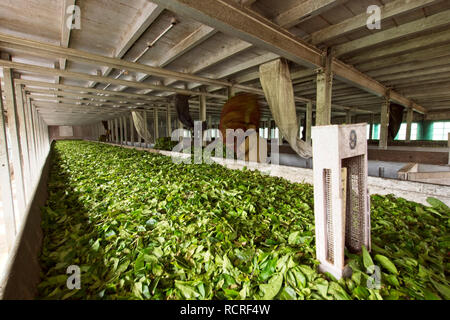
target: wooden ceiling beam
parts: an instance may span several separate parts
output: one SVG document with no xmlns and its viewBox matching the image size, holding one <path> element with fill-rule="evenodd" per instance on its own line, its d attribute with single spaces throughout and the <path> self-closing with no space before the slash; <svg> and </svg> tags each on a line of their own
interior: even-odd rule
<svg viewBox="0 0 450 320">
<path fill-rule="evenodd" d="M 114 102 L 115 101 L 120 102 L 133 103 L 142 105 L 149 104 L 154 104 L 154 101 L 148 101 L 136 99 L 122 98 L 118 97 L 106 96 L 102 96 L 72 92 L 64 91 L 59 91 L 47 89 L 41 89 L 31 88 L 25 87 L 25 92 L 42 94 L 63 97 L 76 97 L 90 99 L 96 101 Z"/>
<path fill-rule="evenodd" d="M 185 38 L 178 43 L 167 52 L 156 64 L 158 66 L 162 68 L 168 65 L 175 60 L 186 53 L 202 43 L 217 33 L 217 30 L 205 25 L 202 25 Z M 152 75 L 146 74 L 137 78 L 137 82 L 143 82 Z M 126 88 L 122 88 L 123 91 Z"/>
<path fill-rule="evenodd" d="M 130 104 L 121 103 L 105 102 L 96 101 L 92 101 L 77 99 L 73 99 L 57 97 L 46 96 L 35 94 L 30 94 L 30 93 L 26 95 L 33 100 L 31 101 L 53 101 L 65 103 L 83 103 L 79 105 L 94 106 L 107 106 L 128 107 L 145 107 L 143 106 L 138 106 Z"/>
<path fill-rule="evenodd" d="M 61 25 L 61 39 L 60 43 L 61 47 L 68 48 L 70 43 L 71 28 L 67 28 L 67 20 L 66 16 L 67 14 L 67 10 L 70 6 L 74 6 L 76 4 L 76 0 L 63 0 L 62 10 Z M 67 59 L 63 58 L 59 58 L 59 67 L 62 71 L 66 69 Z M 56 77 L 56 81 L 59 85 L 62 79 L 58 76 Z"/>
<path fill-rule="evenodd" d="M 310 39 L 311 43 L 315 45 L 337 38 L 366 27 L 367 25 L 367 20 L 368 16 L 366 12 L 363 13 L 338 23 L 322 29 L 313 33 L 308 39 Z M 433 4 L 441 0 L 397 0 L 381 6 L 380 5 L 382 21 L 395 17 Z"/>
<path fill-rule="evenodd" d="M 193 62 L 186 70 L 187 73 L 192 74 L 196 74 L 201 72 L 208 68 L 209 68 L 246 50 L 252 47 L 252 44 L 243 41 L 239 40 L 233 42 L 232 44 L 227 46 L 222 50 L 216 54 L 208 58 Z M 173 78 L 171 79 L 166 79 L 164 82 L 165 85 L 171 85 L 179 80 Z"/>
<path fill-rule="evenodd" d="M 314 17 L 344 2 L 343 0 L 307 0 L 301 2 L 292 8 L 280 14 L 274 18 L 274 22 L 281 26 L 285 28 L 290 28 L 298 24 Z"/>
<path fill-rule="evenodd" d="M 155 104 L 138 104 L 127 101 L 109 101 L 101 100 L 97 97 L 96 99 L 82 100 L 87 98 L 76 94 L 59 91 L 57 92 L 48 92 L 50 91 L 43 92 L 46 90 L 38 91 L 34 91 L 28 91 L 27 93 L 29 97 L 36 98 L 36 100 L 43 99 L 51 99 L 56 100 L 60 99 L 69 98 L 74 101 L 89 104 L 98 104 L 113 105 L 134 106 L 138 107 L 139 106 L 151 106 Z"/>
<path fill-rule="evenodd" d="M 127 70 L 133 72 L 149 74 L 165 78 L 174 78 L 182 81 L 202 83 L 206 85 L 218 85 L 227 87 L 232 85 L 225 81 L 216 80 L 161 68 L 123 60 L 90 53 L 84 51 L 68 48 L 64 48 L 49 44 L 2 34 L 0 34 L 0 48 L 12 48 L 30 51 L 31 50 L 42 56 L 53 57 L 64 57 L 71 60 L 98 66 L 108 66 L 117 69 Z"/>
<path fill-rule="evenodd" d="M 0 66 L 7 67 L 39 74 L 54 75 L 58 75 L 64 77 L 88 81 L 96 81 L 102 83 L 109 83 L 121 86 L 126 86 L 141 89 L 151 89 L 159 91 L 165 91 L 174 92 L 187 95 L 204 95 L 215 98 L 225 98 L 225 96 L 204 92 L 200 92 L 169 87 L 159 86 L 127 80 L 115 79 L 107 77 L 91 75 L 87 74 L 60 70 L 49 68 L 39 66 L 0 60 Z M 254 92 L 253 88 L 248 89 Z"/>
<path fill-rule="evenodd" d="M 24 85 L 31 90 L 36 87 L 40 88 L 44 88 L 65 90 L 69 90 L 73 92 L 84 93 L 88 92 L 97 94 L 98 96 L 103 98 L 116 97 L 121 97 L 135 99 L 139 99 L 146 102 L 150 102 L 157 101 L 162 102 L 166 101 L 164 98 L 140 94 L 127 93 L 118 91 L 105 90 L 82 87 L 67 85 L 63 85 L 46 82 L 20 79 L 15 79 L 15 83 Z"/>
<path fill-rule="evenodd" d="M 347 63 L 353 65 L 369 62 L 379 59 L 383 59 L 413 52 L 429 48 L 437 48 L 439 45 L 450 44 L 450 30 L 444 30 L 442 31 L 417 37 L 396 43 L 391 43 L 387 46 L 383 46 L 379 48 L 374 48 L 369 51 L 359 53 L 345 60 Z"/>
<path fill-rule="evenodd" d="M 416 51 L 404 54 L 402 54 L 380 60 L 376 60 L 369 62 L 363 63 L 356 66 L 358 70 L 361 70 L 362 72 L 375 71 L 384 68 L 388 68 L 413 62 L 420 62 L 441 57 L 448 56 L 450 52 L 450 44 L 447 45 L 437 46 Z"/>
<path fill-rule="evenodd" d="M 372 77 L 378 77 L 382 76 L 393 75 L 401 73 L 405 73 L 407 74 L 416 71 L 416 70 L 434 68 L 440 66 L 450 65 L 450 50 L 448 56 L 440 57 L 435 59 L 431 59 L 420 62 L 417 61 L 383 68 L 376 70 L 366 72 L 366 74 Z"/>
<path fill-rule="evenodd" d="M 377 32 L 377 33 L 333 47 L 333 51 L 336 57 L 339 57 L 363 50 L 378 45 L 404 37 L 410 36 L 428 30 L 444 27 L 450 24 L 450 9 L 421 19 L 420 19 L 391 28 L 384 31 Z"/>
<path fill-rule="evenodd" d="M 137 18 L 133 19 L 134 23 L 131 27 L 127 28 L 127 30 L 121 37 L 119 44 L 112 54 L 112 56 L 119 59 L 123 57 L 142 35 L 150 26 L 160 15 L 164 9 L 155 4 L 150 2 L 146 2 L 141 10 L 141 14 Z M 102 75 L 107 76 L 111 73 L 114 68 L 108 66 L 102 68 Z M 96 84 L 96 82 L 91 82 L 88 87 L 94 87 Z"/>
<path fill-rule="evenodd" d="M 176 13 L 181 13 L 218 30 L 236 37 L 284 57 L 298 64 L 313 68 L 322 68 L 324 52 L 300 39 L 294 37 L 291 33 L 252 11 L 240 6 L 233 2 L 225 0 L 154 0 L 154 2 Z M 339 80 L 343 81 L 379 96 L 385 96 L 389 89 L 380 83 L 341 61 L 333 58 L 332 65 L 333 72 Z M 410 107 L 421 113 L 426 113 L 426 109 L 403 97 L 394 91 L 391 95 L 393 101 Z"/>
</svg>

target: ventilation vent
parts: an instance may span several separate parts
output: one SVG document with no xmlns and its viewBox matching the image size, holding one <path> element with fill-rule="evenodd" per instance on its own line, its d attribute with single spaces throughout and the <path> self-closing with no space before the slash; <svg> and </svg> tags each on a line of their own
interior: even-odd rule
<svg viewBox="0 0 450 320">
<path fill-rule="evenodd" d="M 334 264 L 334 239 L 332 210 L 331 206 L 332 206 L 331 196 L 332 192 L 331 179 L 331 169 L 324 169 L 323 173 L 324 181 L 324 208 L 326 227 L 325 231 L 326 239 L 326 258 L 330 263 Z"/>
</svg>

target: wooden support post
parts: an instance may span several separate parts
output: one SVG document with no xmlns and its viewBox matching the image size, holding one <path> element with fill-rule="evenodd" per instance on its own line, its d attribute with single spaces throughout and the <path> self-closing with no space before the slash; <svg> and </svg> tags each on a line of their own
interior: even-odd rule
<svg viewBox="0 0 450 320">
<path fill-rule="evenodd" d="M 373 132 L 374 118 L 374 114 L 371 114 L 370 117 L 369 133 L 369 140 L 372 140 L 373 138 Z"/>
<path fill-rule="evenodd" d="M 20 137 L 20 125 L 13 79 L 13 71 L 9 68 L 3 68 L 4 83 L 5 105 L 7 111 L 9 132 L 10 136 L 12 153 L 12 157 L 14 173 L 14 180 L 16 184 L 16 198 L 18 206 L 18 213 L 21 218 L 25 213 L 26 205 L 24 172 L 23 168 L 21 140 Z"/>
<path fill-rule="evenodd" d="M 11 173 L 6 130 L 7 130 L 6 125 L 5 111 L 3 105 L 2 97 L 0 94 L 0 173 L 1 193 L 1 197 L 3 208 L 3 217 L 5 228 L 6 242 L 8 253 L 12 248 L 17 230 L 15 212 L 12 189 Z"/>
<path fill-rule="evenodd" d="M 123 117 L 119 117 L 119 139 L 120 145 L 123 145 L 124 143 L 124 130 Z"/>
<path fill-rule="evenodd" d="M 125 115 L 123 118 L 124 137 L 124 144 L 127 145 L 128 145 L 128 132 L 127 119 Z"/>
<path fill-rule="evenodd" d="M 143 111 L 144 125 L 144 129 L 146 134 L 145 135 L 144 140 L 145 148 L 148 148 L 149 141 L 145 138 L 149 135 L 147 135 L 148 129 L 147 112 L 148 111 Z"/>
<path fill-rule="evenodd" d="M 306 109 L 306 136 L 305 141 L 309 144 L 311 144 L 311 137 L 312 119 L 312 102 L 310 101 L 311 102 L 307 102 Z"/>
<path fill-rule="evenodd" d="M 202 96 L 199 96 L 200 103 L 199 108 L 200 108 L 199 113 L 200 118 L 199 120 L 203 122 L 206 121 L 206 96 L 204 95 L 200 95 Z M 203 140 L 203 135 L 204 133 L 202 131 L 202 138 L 201 136 L 202 145 L 205 146 L 206 146 L 206 141 Z M 201 91 L 206 91 L 203 87 Z"/>
<path fill-rule="evenodd" d="M 317 89 L 316 102 L 316 126 L 329 125 L 331 124 L 331 102 L 332 92 L 333 76 L 331 68 L 332 64 L 332 57 L 329 52 L 323 59 L 323 67 L 317 70 L 316 91 Z"/>
<path fill-rule="evenodd" d="M 23 179 L 24 177 L 25 198 L 28 203 L 28 200 L 31 195 L 32 190 L 31 189 L 32 184 L 26 183 L 31 175 L 31 171 L 29 157 L 28 134 L 28 130 L 26 118 L 24 101 L 23 96 L 22 85 L 16 85 L 15 92 L 16 93 L 18 117 L 19 123 L 20 138 L 21 146 L 21 151 L 23 159 L 23 166 L 24 172 Z"/>
<path fill-rule="evenodd" d="M 227 87 L 227 93 L 228 99 L 231 99 L 235 94 L 235 89 L 232 87 Z"/>
<path fill-rule="evenodd" d="M 269 121 L 268 139 L 270 140 L 274 137 L 274 133 L 272 136 L 273 121 L 271 118 Z"/>
<path fill-rule="evenodd" d="M 155 144 L 158 138 L 159 140 L 159 122 L 158 113 L 158 109 L 156 106 L 154 109 L 154 140 Z"/>
<path fill-rule="evenodd" d="M 33 131 L 30 114 L 30 105 L 28 99 L 27 99 L 23 88 L 22 90 L 22 94 L 24 105 L 23 103 L 26 126 L 27 134 L 27 146 L 28 158 L 29 164 L 28 162 L 29 170 L 29 176 L 30 182 L 32 181 L 33 173 L 34 172 L 36 172 L 35 163 L 33 160 L 34 155 L 33 138 Z M 28 184 L 32 185 L 32 182 Z"/>
<path fill-rule="evenodd" d="M 347 124 L 351 124 L 352 122 L 352 115 L 350 111 L 348 111 L 346 112 L 346 116 L 345 123 Z"/>
<path fill-rule="evenodd" d="M 111 142 L 112 138 L 112 124 L 111 120 L 107 120 L 108 128 L 109 133 L 110 133 L 107 137 L 107 141 L 110 142 Z"/>
<path fill-rule="evenodd" d="M 114 120 L 114 127 L 115 131 L 114 129 L 115 135 L 115 143 L 119 144 L 119 133 L 118 124 L 118 120 L 116 117 Z"/>
<path fill-rule="evenodd" d="M 32 103 L 30 98 L 27 99 L 28 103 L 28 107 L 30 123 L 30 127 L 32 136 L 32 159 L 34 169 L 33 172 L 33 179 L 36 177 L 38 170 L 37 147 L 37 134 L 35 121 L 33 107 Z"/>
<path fill-rule="evenodd" d="M 131 141 L 131 145 L 134 146 L 135 139 L 134 132 L 135 131 L 134 128 L 134 123 L 132 113 L 130 116 L 130 129 Z"/>
<path fill-rule="evenodd" d="M 168 105 L 167 106 L 166 123 L 167 137 L 171 138 L 172 129 L 172 125 L 171 110 L 171 106 L 170 104 Z"/>
<path fill-rule="evenodd" d="M 406 136 L 406 142 L 410 142 L 411 140 L 411 130 L 413 118 L 413 112 L 414 112 L 412 108 L 408 108 L 407 111 L 407 119 Z"/>
<path fill-rule="evenodd" d="M 36 108 L 33 108 L 33 115 L 35 123 L 36 139 L 36 151 L 37 149 L 36 155 L 38 168 L 38 170 L 40 165 L 41 147 L 40 133 L 39 124 L 39 117 L 38 119 Z"/>
<path fill-rule="evenodd" d="M 381 113 L 381 119 L 380 134 L 379 147 L 382 149 L 387 149 L 388 141 L 388 134 L 389 120 L 389 116 L 390 102 L 389 97 L 385 97 L 385 98 L 382 104 Z"/>
</svg>

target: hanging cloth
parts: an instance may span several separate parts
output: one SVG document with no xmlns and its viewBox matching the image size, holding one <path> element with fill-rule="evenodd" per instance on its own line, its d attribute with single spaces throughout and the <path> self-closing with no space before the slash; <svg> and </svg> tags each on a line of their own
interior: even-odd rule
<svg viewBox="0 0 450 320">
<path fill-rule="evenodd" d="M 175 94 L 175 105 L 179 121 L 188 129 L 193 129 L 194 127 L 194 123 L 192 118 L 189 112 L 189 97 L 190 96 L 186 95 L 177 94 L 176 96 Z"/>
<path fill-rule="evenodd" d="M 299 129 L 296 112 L 295 105 L 293 88 L 289 68 L 286 60 L 279 59 L 260 66 L 259 71 L 260 81 L 272 114 L 274 120 L 279 129 L 281 134 L 288 142 L 294 151 L 303 158 L 311 158 L 312 154 L 312 146 L 299 138 Z"/>
<path fill-rule="evenodd" d="M 140 138 L 147 142 L 152 141 L 152 137 L 146 126 L 146 117 L 144 117 L 144 111 L 132 111 L 132 116 L 134 125 L 138 134 Z"/>
<path fill-rule="evenodd" d="M 398 104 L 392 103 L 390 105 L 389 116 L 388 137 L 388 141 L 393 141 L 397 135 L 400 129 L 403 119 L 404 107 Z"/>
</svg>

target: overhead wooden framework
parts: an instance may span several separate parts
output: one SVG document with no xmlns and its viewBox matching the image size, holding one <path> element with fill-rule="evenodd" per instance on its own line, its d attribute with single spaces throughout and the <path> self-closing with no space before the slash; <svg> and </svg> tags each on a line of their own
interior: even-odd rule
<svg viewBox="0 0 450 320">
<path fill-rule="evenodd" d="M 306 67 L 315 68 L 323 67 L 322 60 L 324 52 L 295 37 L 283 28 L 256 14 L 252 11 L 229 0 L 214 0 L 210 1 L 202 0 L 154 0 L 154 2 L 175 12 L 188 15 L 196 20 L 213 27 L 223 32 L 237 37 L 255 45 L 268 50 Z M 379 96 L 384 96 L 387 88 L 377 81 L 365 75 L 354 68 L 334 58 L 331 67 L 334 74 L 341 79 Z M 421 113 L 426 113 L 426 109 L 393 91 L 391 97 L 392 101 L 414 109 Z"/>
<path fill-rule="evenodd" d="M 441 0 L 396 0 L 374 3 L 380 6 L 382 31 L 370 31 L 366 29 L 367 15 L 365 2 L 350 0 L 306 0 L 280 2 L 271 0 L 131 0 L 128 7 L 120 10 L 117 1 L 108 1 L 107 14 L 99 10 L 103 1 L 85 0 L 81 2 L 73 0 L 63 0 L 53 13 L 57 27 L 44 28 L 49 22 L 44 19 L 24 20 L 14 11 L 21 26 L 6 21 L 8 25 L 0 36 L 0 50 L 9 52 L 13 58 L 6 67 L 14 69 L 22 79 L 14 79 L 14 83 L 23 85 L 28 94 L 43 95 L 42 90 L 58 91 L 57 98 L 79 100 L 84 105 L 94 106 L 99 102 L 124 104 L 124 110 L 130 104 L 152 109 L 153 105 L 166 109 L 171 102 L 171 96 L 177 93 L 188 94 L 195 98 L 189 100 L 194 114 L 199 117 L 199 96 L 206 98 L 206 113 L 216 118 L 220 115 L 220 105 L 226 101 L 228 91 L 255 93 L 262 96 L 258 71 L 259 65 L 283 56 L 291 61 L 291 71 L 298 112 L 306 112 L 308 103 L 317 104 L 317 79 L 315 71 L 323 67 L 322 58 L 328 47 L 333 55 L 331 70 L 334 77 L 331 98 L 333 117 L 350 112 L 354 115 L 379 114 L 386 92 L 390 89 L 390 101 L 401 104 L 419 113 L 450 109 L 444 84 L 450 80 L 448 69 L 450 62 L 450 4 Z M 65 26 L 68 5 L 80 5 L 83 22 L 81 30 L 71 30 Z M 161 39 L 137 63 L 133 63 L 146 47 L 161 35 Z M 14 4 L 0 4 L 0 9 L 11 16 L 10 6 L 20 6 L 23 1 L 19 0 Z M 173 18 L 178 22 L 167 34 L 162 34 Z M 263 117 L 270 117 L 267 106 L 263 103 Z M 42 11 L 37 8 L 37 16 L 49 16 Z M 105 107 L 100 115 L 108 115 Z M 53 28 L 55 32 L 40 32 Z M 110 19 L 113 14 L 118 20 Z"/>
</svg>

